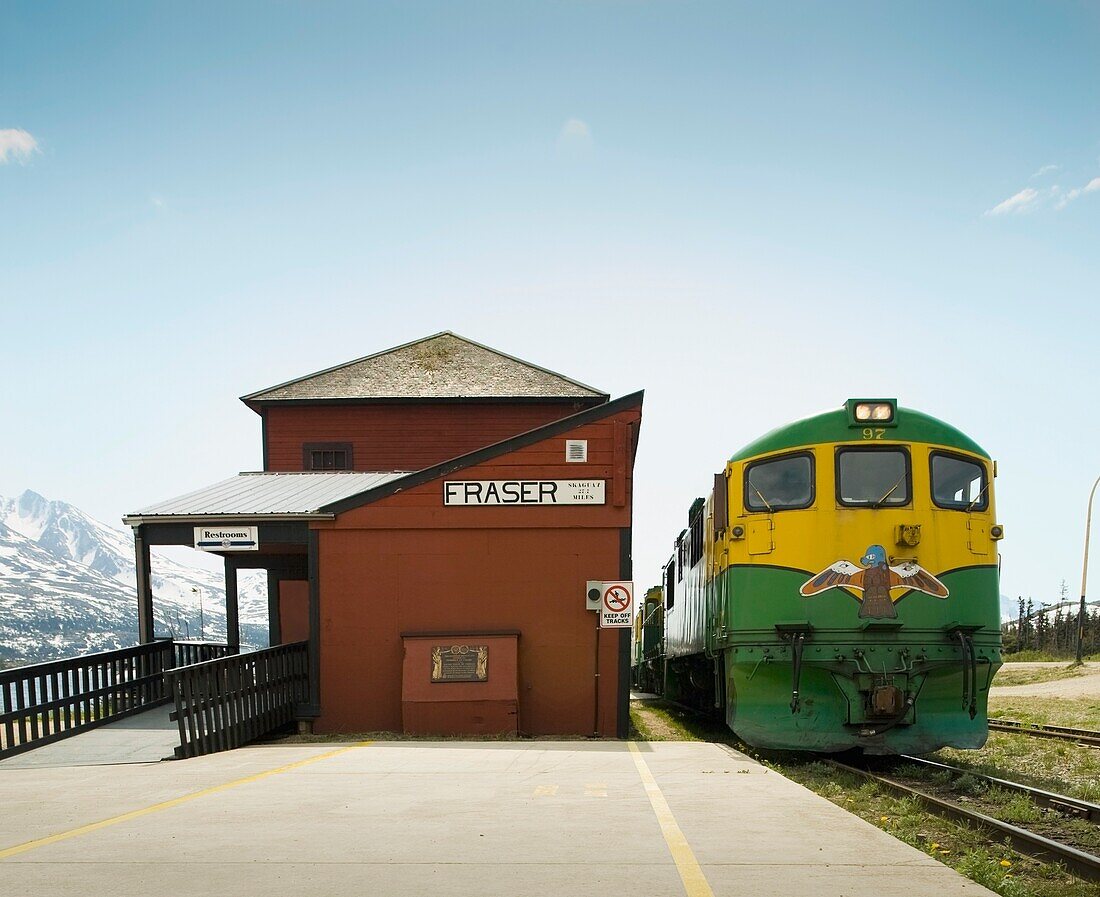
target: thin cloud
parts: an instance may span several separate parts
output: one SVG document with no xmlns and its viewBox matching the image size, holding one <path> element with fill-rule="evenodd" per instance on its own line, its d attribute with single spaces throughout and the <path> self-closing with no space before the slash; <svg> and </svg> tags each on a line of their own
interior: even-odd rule
<svg viewBox="0 0 1100 897">
<path fill-rule="evenodd" d="M 1029 187 L 1022 190 L 985 212 L 985 216 L 995 216 L 1021 213 L 1033 209 L 1043 196 L 1038 190 Z"/>
<path fill-rule="evenodd" d="M 1072 188 L 1067 190 L 1056 184 L 1041 190 L 1030 187 L 1025 188 L 985 212 L 983 216 L 1003 216 L 1031 212 L 1044 205 L 1051 205 L 1055 212 L 1063 210 L 1072 202 L 1088 194 L 1100 193 L 1100 177 L 1095 177 L 1082 187 Z"/>
<path fill-rule="evenodd" d="M 22 129 L 12 128 L 14 129 L 0 129 L 0 164 L 6 164 L 11 161 L 25 162 L 35 153 L 39 151 L 37 140 L 28 132 Z"/>
<path fill-rule="evenodd" d="M 1055 207 L 1058 211 L 1064 208 L 1071 202 L 1086 194 L 1100 192 L 1100 177 L 1096 177 L 1087 183 L 1084 187 L 1072 189 L 1061 195 Z"/>
<path fill-rule="evenodd" d="M 559 132 L 557 144 L 559 152 L 571 155 L 582 155 L 590 151 L 593 141 L 590 126 L 585 122 L 576 118 L 570 118 L 563 125 Z"/>
<path fill-rule="evenodd" d="M 1051 172 L 1059 170 L 1059 166 L 1055 164 L 1048 164 L 1041 167 L 1032 175 L 1030 179 L 1033 180 Z"/>
</svg>

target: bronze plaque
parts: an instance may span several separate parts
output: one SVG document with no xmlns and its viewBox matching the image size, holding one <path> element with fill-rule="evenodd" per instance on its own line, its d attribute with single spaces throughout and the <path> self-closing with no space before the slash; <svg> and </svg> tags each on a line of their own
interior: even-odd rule
<svg viewBox="0 0 1100 897">
<path fill-rule="evenodd" d="M 432 647 L 432 665 L 431 682 L 478 682 L 487 680 L 488 645 L 438 645 Z"/>
</svg>

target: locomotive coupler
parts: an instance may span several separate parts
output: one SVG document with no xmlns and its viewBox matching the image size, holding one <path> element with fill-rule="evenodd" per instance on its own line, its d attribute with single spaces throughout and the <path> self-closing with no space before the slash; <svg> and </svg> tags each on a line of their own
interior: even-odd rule
<svg viewBox="0 0 1100 897">
<path fill-rule="evenodd" d="M 807 621 L 797 623 L 776 623 L 775 628 L 780 639 L 789 643 L 792 651 L 792 695 L 790 706 L 792 714 L 798 713 L 800 709 L 800 681 L 802 665 L 802 658 L 805 641 L 810 637 L 813 628 Z"/>
</svg>

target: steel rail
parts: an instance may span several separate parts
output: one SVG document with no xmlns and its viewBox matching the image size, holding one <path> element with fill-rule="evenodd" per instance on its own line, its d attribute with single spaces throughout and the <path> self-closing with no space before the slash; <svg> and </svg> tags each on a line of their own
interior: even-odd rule
<svg viewBox="0 0 1100 897">
<path fill-rule="evenodd" d="M 1078 729 L 1066 727 L 1036 724 L 1004 719 L 988 719 L 988 725 L 991 730 L 1015 732 L 1034 736 L 1073 741 L 1087 745 L 1100 746 L 1100 731 Z"/>
<path fill-rule="evenodd" d="M 1055 793 L 1023 784 L 986 775 L 975 771 L 917 757 L 906 755 L 898 755 L 898 760 L 930 767 L 960 775 L 967 775 L 987 782 L 1000 788 L 1027 795 L 1037 804 L 1064 814 L 1091 821 L 1100 822 L 1100 805 L 1070 796 Z"/>
<path fill-rule="evenodd" d="M 874 773 L 827 758 L 825 762 L 837 769 L 871 780 L 899 794 L 918 799 L 937 814 L 985 828 L 1004 838 L 1019 852 L 1039 859 L 1061 863 L 1083 879 L 1100 882 L 1100 857 L 1093 855 L 1026 830 L 934 796 L 920 790 Z"/>
</svg>

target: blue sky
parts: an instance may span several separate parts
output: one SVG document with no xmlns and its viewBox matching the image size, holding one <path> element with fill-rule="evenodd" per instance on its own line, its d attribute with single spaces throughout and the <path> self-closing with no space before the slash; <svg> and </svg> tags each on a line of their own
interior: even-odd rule
<svg viewBox="0 0 1100 897">
<path fill-rule="evenodd" d="M 1100 467 L 1097 340 L 1100 252 L 1100 8 L 1094 4 L 774 4 L 607 3 L 281 4 L 6 3 L 0 11 L 0 302 L 3 306 L 0 494 L 30 487 L 117 523 L 122 513 L 260 464 L 258 419 L 235 399 L 249 391 L 446 328 L 616 393 L 648 391 L 637 473 L 636 579 L 653 581 L 690 504 L 729 454 L 763 430 L 859 395 L 889 395 L 962 426 L 999 459 L 1005 593 L 1051 598 L 1064 577 L 1074 594 L 1079 581 L 1085 500 Z"/>
</svg>

